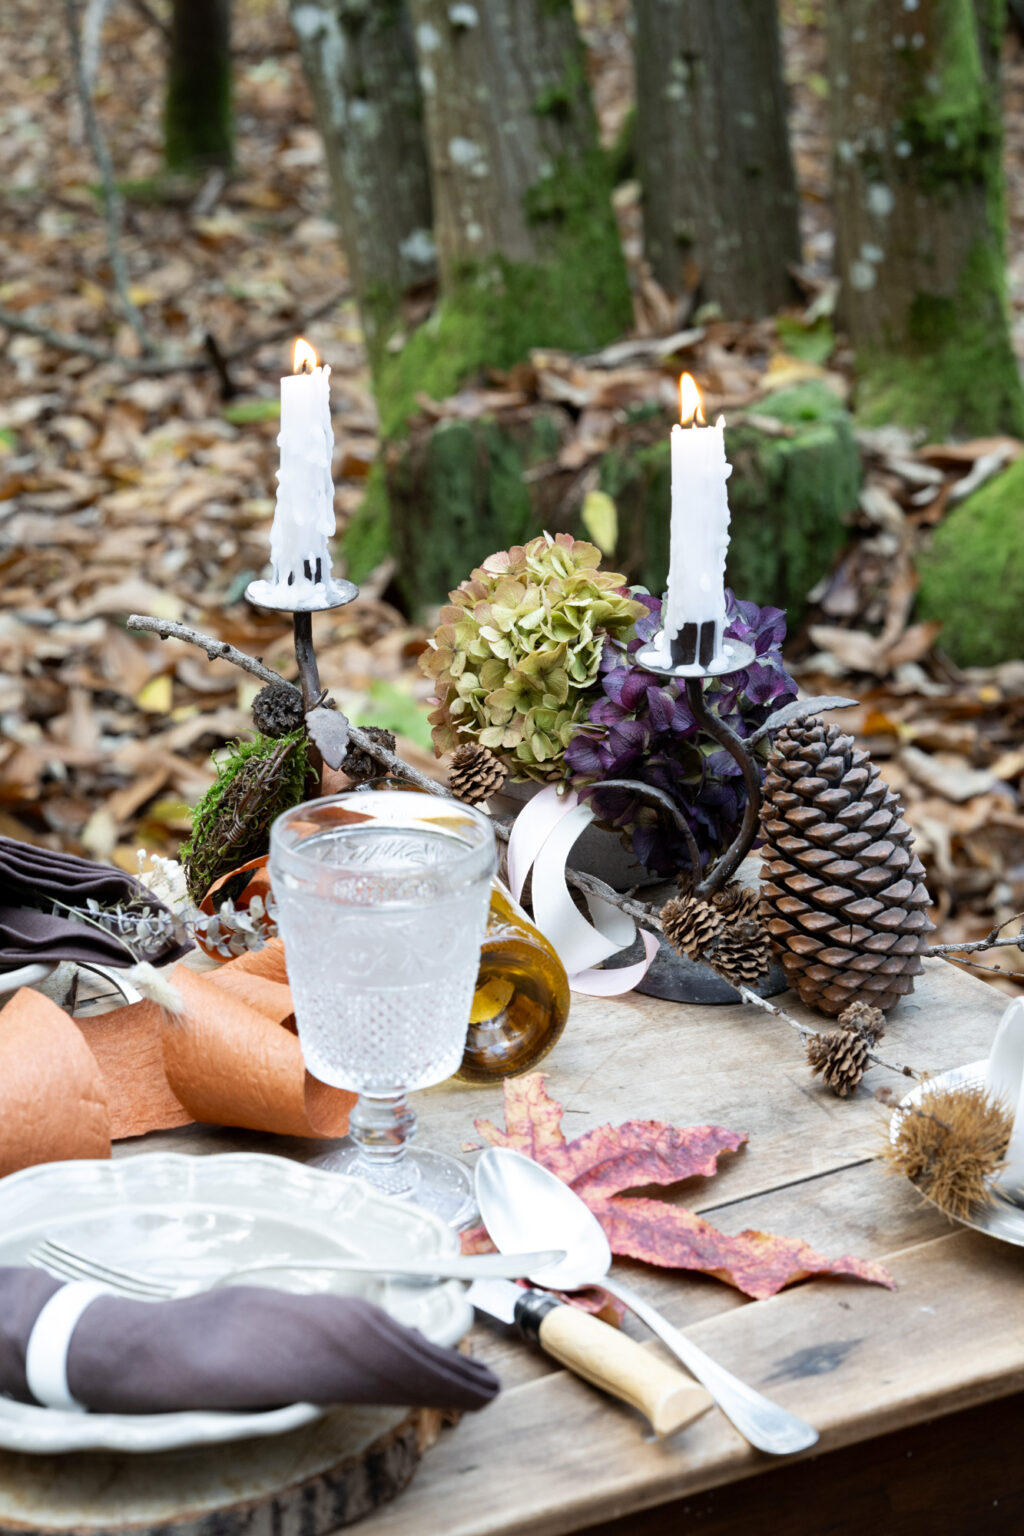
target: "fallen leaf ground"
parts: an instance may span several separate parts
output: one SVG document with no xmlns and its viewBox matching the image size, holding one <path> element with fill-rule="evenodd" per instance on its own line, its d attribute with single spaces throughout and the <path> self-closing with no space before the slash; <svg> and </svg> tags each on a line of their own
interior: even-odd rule
<svg viewBox="0 0 1024 1536">
<path fill-rule="evenodd" d="M 135 866 L 135 848 L 172 853 L 188 827 L 189 807 L 212 777 L 210 753 L 247 727 L 255 682 L 182 646 L 128 635 L 122 621 L 131 610 L 184 619 L 288 670 L 291 649 L 287 627 L 246 607 L 240 594 L 266 563 L 277 459 L 273 406 L 291 335 L 308 328 L 332 370 L 339 519 L 355 510 L 376 448 L 376 417 L 344 260 L 329 216 L 324 164 L 283 0 L 240 0 L 236 7 L 237 174 L 196 187 L 167 184 L 160 163 L 161 34 L 126 0 L 110 6 L 95 95 L 126 204 L 124 247 L 136 302 L 157 342 L 194 360 L 193 370 L 154 374 L 133 363 L 138 344 L 113 300 L 98 183 L 73 90 L 61 9 L 8 0 L 0 24 L 6 66 L 0 78 L 0 305 L 124 355 L 126 366 L 59 351 L 35 337 L 6 331 L 0 385 L 0 832 Z M 983 672 L 957 672 L 912 617 L 914 552 L 968 473 L 979 479 L 1022 447 L 1012 440 L 944 451 L 893 433 L 862 437 L 868 488 L 852 520 L 848 550 L 816 596 L 810 623 L 792 647 L 805 687 L 855 693 L 863 702 L 845 717 L 904 798 L 936 900 L 940 939 L 977 937 L 1024 906 L 1024 816 L 1021 811 L 1024 661 Z M 765 388 L 813 375 L 847 390 L 842 349 L 824 361 L 792 355 L 800 326 L 695 324 L 651 284 L 641 264 L 636 188 L 626 183 L 615 197 L 636 291 L 637 346 L 593 363 L 549 356 L 515 381 L 493 380 L 503 410 L 540 398 L 561 401 L 575 423 L 562 472 L 583 481 L 623 406 L 673 393 L 643 339 L 682 326 L 697 331 L 685 354 L 717 407 L 745 411 Z M 353 606 L 316 623 L 322 677 L 353 718 L 397 727 L 405 753 L 426 766 L 425 682 L 414 665 L 425 635 L 384 599 L 389 572 L 381 570 Z M 807 305 L 827 303 L 831 242 L 819 0 L 789 0 L 785 10 L 794 151 L 803 198 Z M 581 4 L 605 141 L 612 142 L 628 108 L 632 76 L 622 0 Z M 1015 334 L 1024 352 L 1024 113 L 1024 49 L 1007 41 L 1007 151 Z M 204 359 L 207 332 L 230 356 L 231 400 Z M 499 402 L 485 389 L 464 393 L 459 408 L 473 413 Z M 1000 952 L 1001 985 L 1024 956 L 1011 948 Z"/>
</svg>

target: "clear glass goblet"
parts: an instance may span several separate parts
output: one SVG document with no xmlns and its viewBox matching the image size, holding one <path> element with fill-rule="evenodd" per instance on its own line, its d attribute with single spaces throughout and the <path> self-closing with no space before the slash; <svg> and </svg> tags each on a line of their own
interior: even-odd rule
<svg viewBox="0 0 1024 1536">
<path fill-rule="evenodd" d="M 476 1209 L 468 1170 L 454 1158 L 412 1145 L 417 1118 L 406 1102 L 406 1092 L 439 1083 L 457 1071 L 463 1055 L 496 861 L 494 830 L 485 814 L 445 798 L 404 790 L 360 790 L 301 804 L 276 819 L 271 832 L 270 870 L 302 1053 L 309 1072 L 322 1082 L 358 1093 L 345 1142 L 316 1161 L 316 1166 L 362 1178 L 380 1190 L 432 1209 L 456 1227 L 471 1221 Z"/>
</svg>

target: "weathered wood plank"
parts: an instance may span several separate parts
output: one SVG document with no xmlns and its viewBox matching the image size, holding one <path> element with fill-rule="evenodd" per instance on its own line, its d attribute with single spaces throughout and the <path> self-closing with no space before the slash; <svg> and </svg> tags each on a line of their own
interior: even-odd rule
<svg viewBox="0 0 1024 1536">
<path fill-rule="evenodd" d="M 889 1258 L 900 1287 L 894 1292 L 838 1281 L 819 1281 L 695 1324 L 691 1335 L 709 1353 L 821 1429 L 821 1453 L 1024 1389 L 1024 1252 L 961 1230 Z M 446 1536 L 556 1536 L 763 1471 L 769 1461 L 746 1445 L 719 1412 L 711 1412 L 667 1445 L 645 1441 L 637 1419 L 560 1373 L 504 1393 L 483 1415 L 465 1418 L 456 1436 L 433 1452 L 417 1482 L 415 1496 L 371 1517 L 363 1526 L 368 1536 L 419 1536 L 423 1531 L 443 1530 Z"/>
</svg>

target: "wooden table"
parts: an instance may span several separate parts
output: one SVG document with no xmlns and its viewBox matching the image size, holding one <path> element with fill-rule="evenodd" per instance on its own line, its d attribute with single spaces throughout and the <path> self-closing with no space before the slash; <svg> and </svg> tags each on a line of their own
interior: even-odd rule
<svg viewBox="0 0 1024 1536">
<path fill-rule="evenodd" d="M 718 1176 L 677 1187 L 673 1195 L 727 1232 L 756 1228 L 804 1239 L 826 1255 L 852 1254 L 885 1261 L 899 1285 L 894 1292 L 852 1280 L 814 1279 L 755 1303 L 718 1281 L 616 1261 L 616 1268 L 713 1357 L 819 1427 L 822 1441 L 806 1464 L 778 1462 L 751 1449 L 715 1409 L 666 1444 L 645 1439 L 643 1421 L 522 1345 L 477 1327 L 474 1350 L 498 1368 L 505 1390 L 488 1410 L 468 1417 L 427 1454 L 409 1491 L 357 1527 L 364 1536 L 559 1536 L 580 1530 L 625 1536 L 692 1531 L 710 1536 L 870 1533 L 874 1536 L 1018 1536 L 1024 1529 L 1024 1477 L 1019 1450 L 1024 1382 L 1024 1251 L 952 1226 L 874 1158 L 889 1119 L 871 1091 L 885 1083 L 901 1094 L 906 1082 L 873 1068 L 855 1098 L 840 1101 L 811 1078 L 795 1031 L 753 1008 L 682 1006 L 635 996 L 614 1000 L 577 999 L 563 1040 L 546 1064 L 549 1092 L 563 1104 L 567 1137 L 608 1121 L 650 1117 L 684 1125 L 711 1121 L 749 1134 L 747 1149 L 722 1159 Z M 938 960 L 892 1017 L 882 1049 L 891 1058 L 936 1072 L 986 1056 L 1006 997 Z M 415 1096 L 423 1143 L 453 1152 L 473 1136 L 474 1116 L 502 1120 L 501 1091 L 451 1083 Z M 121 1145 L 119 1156 L 164 1145 L 205 1153 L 266 1143 L 257 1137 L 192 1128 Z M 308 1156 L 312 1144 L 274 1143 L 274 1150 Z M 819 1024 L 788 996 L 780 1000 L 794 1015 Z"/>
</svg>

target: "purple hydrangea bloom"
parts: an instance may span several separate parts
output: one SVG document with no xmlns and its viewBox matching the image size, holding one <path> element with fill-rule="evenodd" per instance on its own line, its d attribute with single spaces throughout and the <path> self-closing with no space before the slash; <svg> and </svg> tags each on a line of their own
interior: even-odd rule
<svg viewBox="0 0 1024 1536">
<path fill-rule="evenodd" d="M 565 760 L 575 788 L 590 801 L 600 820 L 630 837 L 635 857 L 653 871 L 667 876 L 691 864 L 685 839 L 654 806 L 626 790 L 599 788 L 602 778 L 634 778 L 667 792 L 681 809 L 693 833 L 704 867 L 728 846 L 741 825 L 746 798 L 741 772 L 733 757 L 702 736 L 679 685 L 641 670 L 633 661 L 634 653 L 659 630 L 661 605 L 658 597 L 637 593 L 649 613 L 637 622 L 635 638 L 626 643 L 610 640 L 605 643 L 598 680 L 603 691 L 566 749 Z M 728 588 L 726 635 L 752 646 L 756 658 L 747 669 L 707 682 L 704 695 L 717 714 L 743 739 L 798 692 L 781 658 L 786 616 L 782 610 L 737 600 Z M 766 756 L 766 742 L 756 750 Z"/>
</svg>

